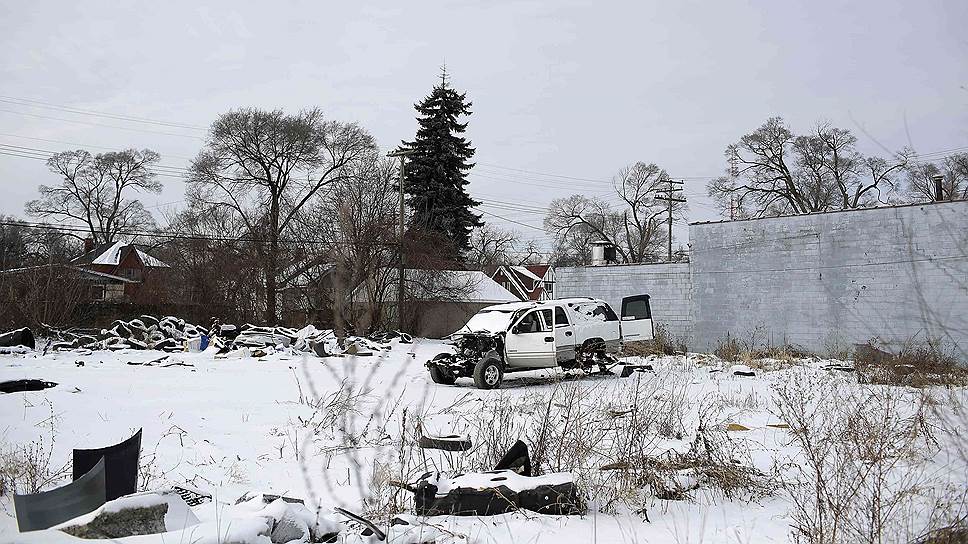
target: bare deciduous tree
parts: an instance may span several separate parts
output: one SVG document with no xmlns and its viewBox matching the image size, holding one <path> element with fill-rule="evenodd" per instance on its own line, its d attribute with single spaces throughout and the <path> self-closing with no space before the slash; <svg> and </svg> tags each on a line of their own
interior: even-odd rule
<svg viewBox="0 0 968 544">
<path fill-rule="evenodd" d="M 624 169 L 613 180 L 614 189 L 622 204 L 616 206 L 602 198 L 577 195 L 552 201 L 545 219 L 545 228 L 555 234 L 555 251 L 558 262 L 571 262 L 577 264 L 588 264 L 588 246 L 592 241 L 603 240 L 615 245 L 622 262 L 630 263 L 654 261 L 667 239 L 663 226 L 667 220 L 668 209 L 666 203 L 656 199 L 657 191 L 664 188 L 669 175 L 657 165 L 639 162 Z M 680 219 L 685 209 L 684 203 L 674 203 L 673 216 Z"/>
<path fill-rule="evenodd" d="M 52 186 L 40 185 L 41 198 L 27 202 L 26 209 L 28 214 L 36 217 L 51 218 L 57 221 L 73 220 L 81 222 L 89 231 L 89 235 L 95 243 L 113 242 L 126 231 L 150 228 L 154 226 L 154 221 L 141 202 L 130 195 L 139 192 L 158 193 L 162 189 L 152 169 L 160 157 L 155 151 L 147 150 L 127 150 L 94 155 L 84 150 L 68 151 L 53 155 L 47 162 L 48 169 L 62 178 L 61 184 Z"/>
<path fill-rule="evenodd" d="M 9 216 L 0 215 L 0 251 L 0 270 L 6 270 L 21 267 L 25 265 L 28 254 L 27 226 L 18 221 L 14 218 Z"/>
<path fill-rule="evenodd" d="M 331 271 L 326 293 L 317 293 L 320 305 L 328 301 L 332 306 L 333 321 L 340 337 L 347 327 L 360 332 L 368 331 L 384 321 L 383 302 L 389 298 L 389 286 L 396 273 L 392 268 L 397 258 L 398 216 L 396 192 L 393 185 L 396 178 L 396 162 L 379 158 L 375 151 L 367 160 L 361 160 L 353 165 L 351 174 L 330 186 L 307 216 L 307 225 L 317 225 L 324 239 L 329 240 L 320 256 L 336 267 Z"/>
<path fill-rule="evenodd" d="M 614 181 L 615 190 L 626 206 L 622 213 L 623 232 L 618 241 L 627 262 L 643 262 L 655 259 L 655 255 L 668 235 L 663 236 L 661 229 L 668 220 L 668 207 L 665 202 L 656 200 L 657 191 L 667 187 L 668 174 L 656 165 L 639 162 L 622 170 Z M 673 202 L 673 219 L 683 219 L 687 204 L 680 202 Z"/>
<path fill-rule="evenodd" d="M 805 213 L 866 207 L 896 201 L 900 175 L 912 156 L 911 150 L 902 150 L 889 159 L 866 157 L 856 150 L 856 138 L 848 130 L 834 127 L 827 123 L 819 123 L 810 134 L 796 136 L 780 117 L 772 117 L 757 129 L 741 138 L 739 142 L 727 147 L 726 156 L 733 170 L 732 175 L 713 179 L 706 189 L 722 210 L 731 210 L 734 216 L 749 217 Z"/>
<path fill-rule="evenodd" d="M 346 177 L 349 165 L 372 154 L 375 147 L 372 137 L 358 125 L 326 120 L 318 109 L 306 110 L 291 116 L 280 110 L 241 109 L 224 114 L 213 124 L 204 149 L 191 164 L 188 198 L 210 207 L 228 210 L 241 220 L 247 236 L 264 240 L 256 246 L 262 265 L 265 287 L 265 319 L 272 321 L 278 319 L 277 296 L 288 280 L 280 274 L 282 268 L 280 243 L 306 205 L 325 187 Z"/>
<path fill-rule="evenodd" d="M 498 228 L 491 224 L 485 224 L 471 232 L 470 249 L 465 260 L 468 265 L 477 268 L 482 268 L 486 266 L 508 264 L 516 265 L 537 263 L 545 257 L 535 241 L 531 240 L 524 240 L 518 232 Z"/>
<path fill-rule="evenodd" d="M 179 234 L 165 243 L 160 256 L 170 266 L 170 281 L 174 299 L 178 300 L 184 317 L 197 321 L 217 317 L 230 322 L 257 320 L 262 314 L 260 301 L 264 299 L 260 269 L 254 243 L 246 240 L 232 240 L 226 233 L 244 232 L 244 226 L 239 218 L 226 209 L 213 208 L 191 203 L 188 207 L 167 217 L 167 230 Z"/>
<path fill-rule="evenodd" d="M 936 194 L 935 176 L 942 175 L 942 197 L 948 200 L 961 199 L 968 199 L 968 153 L 960 153 L 945 157 L 939 165 L 933 162 L 911 162 L 906 170 L 907 176 L 907 191 L 910 199 L 917 201 L 935 200 Z"/>
</svg>

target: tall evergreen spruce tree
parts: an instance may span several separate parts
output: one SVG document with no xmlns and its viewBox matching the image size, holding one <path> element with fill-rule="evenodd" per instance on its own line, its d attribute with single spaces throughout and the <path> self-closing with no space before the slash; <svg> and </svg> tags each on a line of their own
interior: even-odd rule
<svg viewBox="0 0 968 544">
<path fill-rule="evenodd" d="M 471 228 L 482 225 L 480 216 L 472 212 L 471 208 L 479 204 L 468 195 L 466 174 L 474 165 L 468 162 L 476 151 L 462 135 L 468 124 L 458 122 L 459 116 L 471 114 L 471 103 L 466 100 L 466 93 L 459 93 L 448 85 L 446 69 L 441 73 L 441 82 L 433 88 L 432 93 L 414 106 L 418 113 L 418 130 L 413 142 L 402 142 L 405 148 L 414 152 L 407 157 L 405 190 L 408 204 L 413 211 L 410 228 L 432 236 L 441 237 L 450 242 L 453 253 L 447 256 L 455 259 L 468 249 Z"/>
</svg>

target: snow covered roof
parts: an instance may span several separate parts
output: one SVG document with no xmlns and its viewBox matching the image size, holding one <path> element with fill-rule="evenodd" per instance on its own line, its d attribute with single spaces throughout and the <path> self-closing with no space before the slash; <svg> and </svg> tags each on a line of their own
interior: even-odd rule
<svg viewBox="0 0 968 544">
<path fill-rule="evenodd" d="M 482 272 L 478 271 L 453 271 L 453 273 L 461 283 L 468 286 L 468 293 L 462 298 L 469 302 L 507 302 L 520 300 L 516 296 Z"/>
<path fill-rule="evenodd" d="M 169 265 L 158 259 L 152 256 L 137 246 L 123 242 L 115 242 L 103 244 L 84 254 L 71 261 L 71 264 L 78 266 L 95 265 L 118 266 L 128 252 L 134 251 L 145 266 L 151 268 L 167 268 Z"/>
<path fill-rule="evenodd" d="M 137 253 L 139 257 L 142 261 L 147 267 L 168 267 L 170 266 L 158 259 L 141 250 L 136 248 Z"/>
<path fill-rule="evenodd" d="M 500 265 L 490 276 L 494 278 L 501 274 L 505 279 L 502 284 L 506 281 L 513 293 L 518 295 L 519 300 L 535 300 L 547 298 L 550 294 L 550 290 L 546 284 L 555 282 L 545 279 L 551 266 L 547 265 Z"/>
<path fill-rule="evenodd" d="M 480 271 L 431 270 L 406 269 L 408 297 L 417 300 L 462 302 L 460 303 L 482 303 L 495 304 L 516 301 L 520 299 L 493 280 L 490 276 Z M 382 293 L 384 300 L 391 301 L 396 300 L 396 288 L 391 288 Z M 395 276 L 391 276 L 391 284 L 395 285 Z M 358 289 L 366 288 L 364 283 Z M 386 271 L 392 275 L 396 271 Z"/>
<path fill-rule="evenodd" d="M 55 264 L 53 265 L 36 265 L 12 269 L 8 269 L 0 271 L 0 275 L 13 275 L 40 270 L 48 270 L 53 268 L 62 269 L 93 277 L 102 278 L 116 281 L 122 283 L 140 283 L 136 280 L 116 275 L 97 271 L 79 266 Z"/>
<path fill-rule="evenodd" d="M 116 242 L 92 260 L 91 264 L 106 265 L 116 265 L 120 264 L 122 251 L 126 244 L 122 242 Z"/>
<path fill-rule="evenodd" d="M 511 268 L 520 274 L 526 277 L 535 281 L 541 281 L 541 278 L 535 274 L 525 266 L 512 266 Z"/>
</svg>

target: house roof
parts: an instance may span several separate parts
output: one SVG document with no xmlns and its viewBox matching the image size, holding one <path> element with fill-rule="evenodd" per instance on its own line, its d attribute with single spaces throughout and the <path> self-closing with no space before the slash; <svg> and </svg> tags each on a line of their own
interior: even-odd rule
<svg viewBox="0 0 968 544">
<path fill-rule="evenodd" d="M 526 266 L 512 266 L 511 268 L 520 274 L 526 277 L 535 281 L 540 281 L 542 277 L 540 277 L 533 272 Z"/>
<path fill-rule="evenodd" d="M 78 266 L 58 264 L 52 265 L 36 265 L 0 271 L 0 275 L 14 275 L 31 272 L 38 270 L 56 268 L 63 269 L 67 271 L 97 278 L 107 279 L 123 283 L 139 283 L 137 280 L 84 268 Z"/>
<path fill-rule="evenodd" d="M 548 271 L 552 267 L 546 263 L 541 265 L 527 265 L 526 267 L 529 271 L 540 279 L 544 280 L 546 276 Z"/>
<path fill-rule="evenodd" d="M 95 265 L 100 265 L 117 266 L 130 251 L 135 251 L 140 260 L 146 267 L 165 268 L 169 267 L 169 265 L 149 254 L 136 245 L 123 242 L 114 242 L 99 245 L 92 250 L 72 260 L 70 263 L 76 266 Z"/>
<path fill-rule="evenodd" d="M 490 277 L 479 271 L 454 271 L 454 274 L 464 280 L 469 287 L 469 291 L 465 298 L 466 302 L 507 302 L 520 300 L 515 295 L 497 283 Z"/>
<path fill-rule="evenodd" d="M 544 287 L 545 277 L 551 265 L 502 265 L 489 276 L 493 278 L 499 271 L 503 271 L 504 275 L 508 280 L 513 290 L 517 292 L 519 299 L 528 300 L 532 300 L 539 295 L 541 291 Z"/>
<path fill-rule="evenodd" d="M 408 299 L 431 301 L 439 300 L 463 303 L 478 303 L 495 304 L 521 300 L 486 274 L 479 271 L 429 270 L 406 269 Z M 396 301 L 396 288 L 386 290 L 382 295 L 385 301 Z M 364 288 L 365 282 L 358 289 Z M 396 282 L 390 279 L 395 287 Z"/>
</svg>

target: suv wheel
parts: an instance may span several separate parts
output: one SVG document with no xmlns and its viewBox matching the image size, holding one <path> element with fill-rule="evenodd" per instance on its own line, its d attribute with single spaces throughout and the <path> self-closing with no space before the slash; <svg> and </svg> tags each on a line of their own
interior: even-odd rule
<svg viewBox="0 0 968 544">
<path fill-rule="evenodd" d="M 500 360 L 491 358 L 492 359 L 483 359 L 476 364 L 473 372 L 474 382 L 476 387 L 482 389 L 494 389 L 499 387 L 503 378 L 503 365 Z"/>
<path fill-rule="evenodd" d="M 449 385 L 453 385 L 456 381 L 456 376 L 449 371 L 434 363 L 438 361 L 445 364 L 450 362 L 451 358 L 450 354 L 439 354 L 434 357 L 429 367 L 430 375 L 433 382 L 438 384 Z"/>
</svg>

